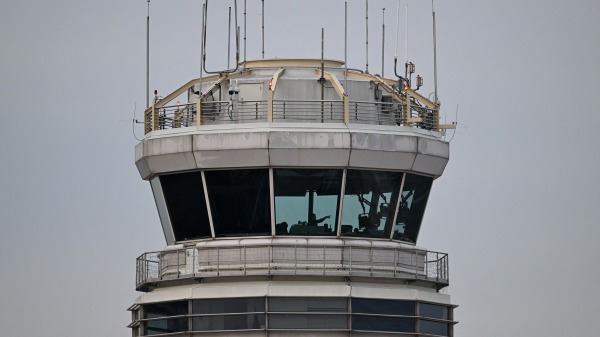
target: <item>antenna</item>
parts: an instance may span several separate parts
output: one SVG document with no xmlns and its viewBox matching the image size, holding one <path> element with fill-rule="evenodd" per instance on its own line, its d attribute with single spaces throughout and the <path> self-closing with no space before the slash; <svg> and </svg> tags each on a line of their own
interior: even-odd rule
<svg viewBox="0 0 600 337">
<path fill-rule="evenodd" d="M 230 52 L 231 33 L 231 8 L 229 5 L 228 12 L 228 42 L 227 61 L 227 69 L 230 69 L 230 56 L 231 50 Z"/>
<path fill-rule="evenodd" d="M 344 60 L 345 67 L 344 78 L 344 90 L 346 94 L 347 92 L 347 75 L 348 71 L 347 54 L 348 35 L 347 22 L 347 18 L 348 20 L 347 13 L 347 0 L 345 3 L 345 22 L 344 20 L 345 26 L 345 34 L 344 39 L 345 37 Z"/>
<path fill-rule="evenodd" d="M 149 95 L 150 97 L 149 83 L 150 79 L 149 78 L 149 37 L 150 9 L 150 0 L 147 0 L 147 22 L 146 27 L 147 32 L 146 36 L 147 38 L 146 49 L 147 53 L 146 58 L 146 108 L 149 108 Z"/>
<path fill-rule="evenodd" d="M 246 17 L 247 13 L 246 8 L 246 0 L 244 0 L 244 40 L 244 67 L 245 69 L 246 61 L 246 56 L 247 40 L 246 36 L 247 26 L 247 21 Z"/>
<path fill-rule="evenodd" d="M 262 38 L 262 57 L 264 60 L 264 0 L 260 1 L 262 2 L 261 20 Z"/>
<path fill-rule="evenodd" d="M 436 104 L 439 104 L 438 100 L 437 81 L 437 69 L 436 48 L 436 20 L 434 6 L 434 1 L 432 0 L 432 10 L 433 32 L 433 40 L 434 72 L 434 100 Z"/>
<path fill-rule="evenodd" d="M 202 94 L 202 78 L 203 73 L 204 51 L 204 34 L 205 28 L 204 30 L 205 24 L 204 26 L 205 20 L 205 14 L 206 10 L 204 2 L 202 5 L 201 31 L 201 44 L 200 63 L 200 67 L 199 86 L 198 91 L 199 95 L 199 98 Z M 197 116 L 198 119 L 201 116 Z"/>
<path fill-rule="evenodd" d="M 382 55 L 382 59 L 381 68 L 382 66 L 381 76 L 382 78 L 385 77 L 384 74 L 384 67 L 385 61 L 384 63 L 385 47 L 385 8 L 383 8 L 382 11 Z"/>
<path fill-rule="evenodd" d="M 226 73 L 232 73 L 238 70 L 239 66 L 239 31 L 237 25 L 237 0 L 234 0 L 234 6 L 236 14 L 236 65 L 234 69 L 229 69 L 225 71 L 208 71 L 206 68 L 206 44 L 207 24 L 208 0 L 205 0 L 205 3 L 203 7 L 203 31 L 202 36 L 203 34 L 202 49 L 202 60 L 201 62 L 202 68 L 205 72 L 210 74 L 219 73 L 219 74 Z"/>
<path fill-rule="evenodd" d="M 408 5 L 405 5 L 405 63 L 408 63 Z"/>
<path fill-rule="evenodd" d="M 368 0 L 365 0 L 366 6 L 366 15 L 365 20 L 366 18 L 366 68 L 365 72 L 368 74 L 369 73 L 368 66 Z"/>
</svg>

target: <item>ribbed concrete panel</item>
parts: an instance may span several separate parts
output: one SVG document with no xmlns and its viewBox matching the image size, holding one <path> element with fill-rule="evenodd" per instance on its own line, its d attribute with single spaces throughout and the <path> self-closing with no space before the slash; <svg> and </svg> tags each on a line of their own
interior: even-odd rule
<svg viewBox="0 0 600 337">
<path fill-rule="evenodd" d="M 350 137 L 348 133 L 336 132 L 304 132 L 282 131 L 272 131 L 269 135 L 269 148 L 270 164 L 273 166 L 293 166 L 304 167 L 308 166 L 319 167 L 343 167 L 347 166 L 350 152 Z"/>
<path fill-rule="evenodd" d="M 175 136 L 156 138 L 144 140 L 139 144 L 143 145 L 141 150 L 136 149 L 136 165 L 140 171 L 142 178 L 147 179 L 153 174 L 195 169 L 196 165 L 192 151 L 192 136 L 186 135 L 180 136 Z M 137 160 L 140 153 L 143 157 Z"/>
<path fill-rule="evenodd" d="M 385 133 L 376 133 L 352 132 L 352 151 L 349 163 L 351 167 L 402 170 L 408 170 L 412 168 L 415 158 L 417 150 L 417 137 L 411 136 L 397 135 Z"/>
<path fill-rule="evenodd" d="M 252 167 L 267 167 L 269 163 L 268 158 L 268 134 L 265 132 L 238 132 L 234 133 L 202 134 L 193 136 L 193 147 L 197 168 L 229 168 Z"/>
<path fill-rule="evenodd" d="M 412 170 L 414 171 L 437 176 L 441 176 L 446 166 L 449 159 L 449 143 L 434 139 L 424 138 L 418 138 L 418 154 L 416 157 Z"/>
</svg>

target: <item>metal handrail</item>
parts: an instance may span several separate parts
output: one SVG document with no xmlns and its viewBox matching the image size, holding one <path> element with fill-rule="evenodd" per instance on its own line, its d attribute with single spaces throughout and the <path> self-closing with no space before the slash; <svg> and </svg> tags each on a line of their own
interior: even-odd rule
<svg viewBox="0 0 600 337">
<path fill-rule="evenodd" d="M 197 104 L 193 103 L 158 107 L 152 106 L 145 115 L 145 134 L 156 130 L 173 129 L 198 125 L 206 125 L 238 123 L 275 122 L 305 122 L 328 123 L 347 123 L 356 124 L 370 124 L 396 126 L 404 125 L 429 130 L 434 130 L 439 126 L 436 122 L 437 113 L 435 109 L 422 105 L 410 104 L 410 113 L 404 114 L 407 106 L 399 102 L 362 101 L 274 99 L 270 100 L 257 100 L 203 101 L 201 105 L 201 120 L 197 124 Z"/>
<path fill-rule="evenodd" d="M 442 286 L 448 285 L 448 255 L 444 253 L 415 249 L 374 247 L 322 245 L 265 245 L 247 245 L 228 247 L 192 247 L 180 249 L 145 253 L 136 259 L 136 286 L 138 290 L 144 290 L 155 283 L 177 279 L 231 276 L 262 275 L 266 276 L 279 275 L 292 276 L 296 275 L 311 276 L 354 276 L 405 279 L 415 279 L 435 283 Z"/>
</svg>

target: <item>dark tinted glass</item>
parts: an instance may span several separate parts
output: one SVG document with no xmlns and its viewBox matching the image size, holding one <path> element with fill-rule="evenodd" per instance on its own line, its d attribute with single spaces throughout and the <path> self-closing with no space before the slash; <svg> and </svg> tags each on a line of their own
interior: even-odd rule
<svg viewBox="0 0 600 337">
<path fill-rule="evenodd" d="M 419 303 L 419 315 L 423 317 L 433 318 L 440 319 L 448 320 L 448 306 L 437 305 L 425 303 Z"/>
<path fill-rule="evenodd" d="M 171 316 L 186 315 L 188 312 L 188 301 L 177 301 L 175 302 L 166 302 L 162 303 L 148 304 L 144 305 L 144 318 L 153 318 Z"/>
<path fill-rule="evenodd" d="M 430 334 L 443 336 L 447 336 L 449 335 L 449 331 L 448 324 L 446 323 L 423 320 L 419 321 L 420 328 L 420 332 Z"/>
<path fill-rule="evenodd" d="M 391 317 L 370 316 L 362 315 L 352 315 L 352 330 L 378 331 L 395 332 L 415 332 L 415 319 L 411 318 Z"/>
<path fill-rule="evenodd" d="M 301 298 L 287 297 L 285 298 L 269 298 L 269 312 L 347 312 L 347 298 Z"/>
<path fill-rule="evenodd" d="M 389 238 L 391 232 L 396 205 L 402 177 L 402 173 L 398 172 L 370 171 L 356 170 L 347 170 L 345 193 L 343 202 L 341 234 L 345 236 L 355 236 Z"/>
<path fill-rule="evenodd" d="M 297 314 L 293 315 L 287 314 L 269 314 L 269 329 L 347 329 L 348 321 L 346 315 L 313 315 Z"/>
<path fill-rule="evenodd" d="M 182 318 L 178 318 L 166 319 L 147 321 L 146 324 L 145 335 L 151 335 L 162 334 L 187 331 L 187 325 L 188 319 L 184 317 Z"/>
<path fill-rule="evenodd" d="M 216 236 L 271 235 L 271 226 L 269 192 L 269 175 L 267 169 L 254 169 L 252 170 L 237 170 L 207 171 L 205 174 L 214 228 Z"/>
<path fill-rule="evenodd" d="M 387 315 L 394 315 L 415 316 L 415 302 L 411 301 L 393 300 L 365 299 L 359 298 L 352 298 L 352 312 L 355 313 L 380 314 Z"/>
<path fill-rule="evenodd" d="M 339 203 L 339 197 L 341 192 L 342 170 L 308 169 L 274 169 L 274 184 L 276 231 L 276 235 L 305 235 L 334 236 L 337 232 L 336 226 Z"/>
<path fill-rule="evenodd" d="M 206 237 L 210 237 L 211 233 L 205 199 L 200 172 L 183 173 L 166 175 L 161 176 L 160 179 L 175 237 L 177 241 L 194 239 Z"/>
<path fill-rule="evenodd" d="M 265 312 L 265 297 L 257 297 L 255 298 L 235 298 L 215 299 L 193 300 L 193 314 L 209 314 L 230 313 Z"/>
<path fill-rule="evenodd" d="M 432 183 L 433 178 L 411 174 L 407 174 L 404 183 L 400 205 L 398 212 L 393 238 L 399 240 L 416 243 L 416 242 Z"/>
<path fill-rule="evenodd" d="M 265 313 L 260 314 L 229 315 L 193 317 L 192 322 L 194 332 L 195 331 L 204 331 L 227 330 L 238 330 L 261 329 L 265 329 Z"/>
</svg>

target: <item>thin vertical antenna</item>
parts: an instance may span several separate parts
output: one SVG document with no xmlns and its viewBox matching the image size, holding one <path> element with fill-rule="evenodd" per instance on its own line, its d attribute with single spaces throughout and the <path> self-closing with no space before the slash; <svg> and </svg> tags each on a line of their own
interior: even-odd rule
<svg viewBox="0 0 600 337">
<path fill-rule="evenodd" d="M 262 0 L 261 22 L 262 36 L 262 57 L 264 60 L 264 0 Z"/>
<path fill-rule="evenodd" d="M 369 73 L 368 66 L 368 0 L 365 0 L 366 6 L 366 17 L 365 15 L 366 23 L 366 68 L 365 72 L 368 74 Z"/>
<path fill-rule="evenodd" d="M 247 36 L 246 32 L 247 30 L 247 26 L 246 13 L 247 15 L 246 6 L 246 0 L 244 0 L 244 67 L 245 69 L 246 61 L 246 54 L 247 40 L 246 36 Z"/>
<path fill-rule="evenodd" d="M 146 52 L 147 50 L 146 61 L 146 108 L 149 108 L 149 99 L 150 95 L 149 84 L 150 79 L 149 78 L 149 29 L 150 18 L 149 14 L 150 8 L 150 0 L 147 0 L 147 26 L 146 24 L 147 31 Z"/>
<path fill-rule="evenodd" d="M 397 59 L 398 42 L 398 38 L 400 14 L 400 0 L 398 0 L 397 13 L 396 33 L 395 46 L 395 51 L 394 58 Z"/>
<path fill-rule="evenodd" d="M 433 52 L 434 60 L 434 100 L 436 104 L 438 104 L 438 100 L 437 81 L 437 69 L 436 48 L 436 20 L 434 8 L 434 4 L 433 0 L 432 1 L 432 8 L 433 30 Z"/>
<path fill-rule="evenodd" d="M 405 78 L 408 82 L 408 5 L 406 5 L 405 8 Z M 407 84 L 410 86 L 410 83 Z"/>
<path fill-rule="evenodd" d="M 230 56 L 231 50 L 230 52 L 231 33 L 231 7 L 229 7 L 228 10 L 228 44 L 227 63 L 227 69 L 230 69 Z"/>
<path fill-rule="evenodd" d="M 240 60 L 240 28 L 238 25 L 238 11 L 237 0 L 234 0 L 234 10 L 235 14 L 234 19 L 234 23 L 236 39 L 235 38 L 236 48 L 236 66 L 236 70 L 239 66 Z"/>
<path fill-rule="evenodd" d="M 408 5 L 406 5 L 405 8 L 405 62 L 408 63 Z"/>
<path fill-rule="evenodd" d="M 385 47 L 385 8 L 383 8 L 382 11 L 382 17 L 383 15 L 382 24 L 382 60 L 381 67 L 382 69 L 381 74 L 382 78 L 385 77 L 384 74 L 384 67 L 385 61 L 384 63 Z"/>
<path fill-rule="evenodd" d="M 203 3 L 202 8 L 202 15 L 201 26 L 202 24 L 201 33 L 201 48 L 200 63 L 200 67 L 199 86 L 198 90 L 200 97 L 202 94 L 202 81 L 204 56 L 204 43 L 205 21 L 206 3 Z M 197 116 L 198 119 L 201 116 Z"/>
<path fill-rule="evenodd" d="M 348 71 L 347 52 L 348 37 L 347 26 L 347 0 L 345 3 L 345 38 L 344 59 L 345 68 L 344 77 L 344 90 L 346 94 L 347 92 L 347 75 Z"/>
<path fill-rule="evenodd" d="M 324 28 L 322 28 L 321 35 L 321 76 L 320 80 L 321 86 L 321 121 L 323 124 L 324 120 L 324 91 L 325 87 L 324 70 Z"/>
</svg>

